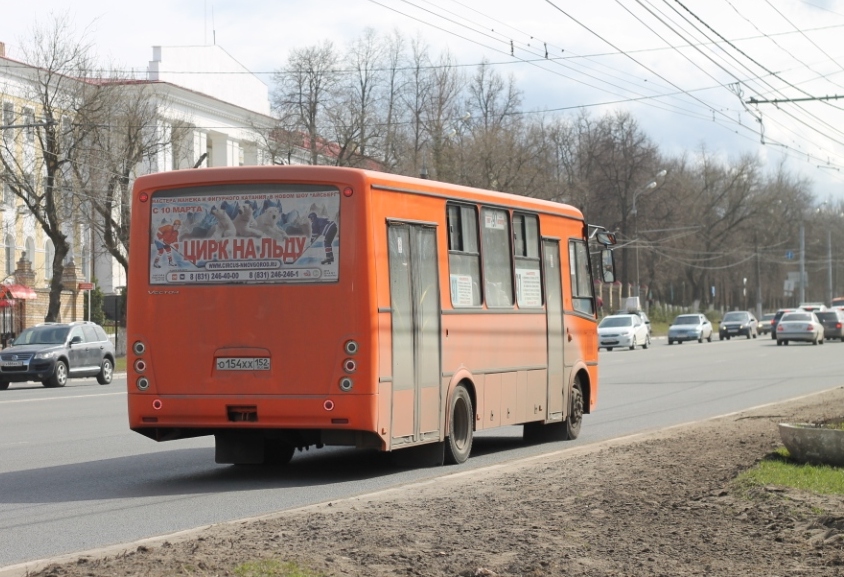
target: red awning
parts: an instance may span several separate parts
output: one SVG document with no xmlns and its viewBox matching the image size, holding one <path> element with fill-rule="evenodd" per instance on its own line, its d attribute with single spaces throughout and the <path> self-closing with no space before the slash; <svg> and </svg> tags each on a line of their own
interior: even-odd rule
<svg viewBox="0 0 844 577">
<path fill-rule="evenodd" d="M 22 285 L 12 284 L 10 285 L 0 285 L 0 296 L 9 296 L 16 299 L 34 299 L 38 297 L 32 288 Z"/>
<path fill-rule="evenodd" d="M 0 308 L 5 308 L 10 307 L 14 305 L 14 300 L 2 299 L 0 299 Z"/>
</svg>

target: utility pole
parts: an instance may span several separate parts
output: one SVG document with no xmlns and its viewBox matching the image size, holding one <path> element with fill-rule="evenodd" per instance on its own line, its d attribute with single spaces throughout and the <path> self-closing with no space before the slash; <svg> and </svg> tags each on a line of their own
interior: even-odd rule
<svg viewBox="0 0 844 577">
<path fill-rule="evenodd" d="M 805 247 L 804 224 L 801 220 L 799 231 L 800 239 L 799 269 L 799 300 L 798 305 L 805 302 Z"/>
<path fill-rule="evenodd" d="M 828 248 L 827 255 L 827 279 L 828 283 L 827 292 L 827 302 L 831 307 L 832 300 L 834 296 L 833 291 L 832 257 L 831 230 L 828 228 L 827 234 L 828 238 L 827 247 Z"/>
<path fill-rule="evenodd" d="M 757 235 L 754 233 L 754 245 L 756 265 L 756 318 L 761 320 L 763 307 L 762 299 L 761 278 L 761 268 L 759 255 L 758 240 Z"/>
</svg>

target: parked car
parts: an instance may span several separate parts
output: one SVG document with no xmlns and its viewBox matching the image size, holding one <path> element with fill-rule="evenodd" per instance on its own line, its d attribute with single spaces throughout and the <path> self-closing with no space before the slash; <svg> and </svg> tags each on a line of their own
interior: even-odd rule
<svg viewBox="0 0 844 577">
<path fill-rule="evenodd" d="M 629 314 L 634 314 L 640 317 L 647 327 L 649 335 L 652 335 L 652 329 L 651 322 L 647 314 L 643 310 L 639 309 L 635 310 L 626 311 L 620 310 L 615 313 L 616 315 Z"/>
<path fill-rule="evenodd" d="M 758 321 L 758 333 L 761 335 L 768 334 L 772 333 L 772 323 L 777 313 L 765 313 Z"/>
<path fill-rule="evenodd" d="M 771 322 L 771 338 L 776 340 L 776 332 L 777 326 L 782 316 L 787 313 L 796 311 L 798 309 L 788 308 L 783 308 L 776 311 L 774 318 Z"/>
<path fill-rule="evenodd" d="M 6 390 L 12 382 L 39 381 L 46 387 L 64 387 L 69 378 L 95 376 L 100 384 L 108 384 L 112 381 L 115 357 L 114 346 L 102 327 L 92 322 L 81 321 L 69 323 L 46 323 L 24 329 L 9 347 L 0 351 L 0 390 Z"/>
<path fill-rule="evenodd" d="M 637 345 L 646 350 L 650 344 L 650 335 L 646 324 L 638 314 L 626 313 L 607 316 L 602 319 L 598 326 L 599 349 L 604 348 L 610 351 L 617 347 L 628 347 L 633 351 Z"/>
<path fill-rule="evenodd" d="M 710 321 L 702 314 L 683 314 L 677 316 L 672 322 L 668 329 L 668 344 L 671 345 L 675 342 L 680 343 L 685 341 L 696 340 L 701 344 L 705 338 L 709 342 L 711 342 L 713 329 Z"/>
<path fill-rule="evenodd" d="M 790 341 L 803 341 L 810 342 L 814 345 L 823 344 L 824 340 L 824 326 L 819 322 L 815 313 L 810 311 L 795 311 L 784 314 L 781 318 L 777 326 L 776 335 L 777 345 L 788 345 Z"/>
<path fill-rule="evenodd" d="M 745 336 L 749 339 L 758 337 L 758 322 L 754 315 L 747 311 L 730 311 L 725 314 L 720 323 L 719 328 L 719 340 L 729 339 L 734 336 Z"/>
<path fill-rule="evenodd" d="M 837 309 L 818 312 L 814 313 L 824 328 L 824 339 L 838 339 L 844 342 L 844 312 Z"/>
</svg>

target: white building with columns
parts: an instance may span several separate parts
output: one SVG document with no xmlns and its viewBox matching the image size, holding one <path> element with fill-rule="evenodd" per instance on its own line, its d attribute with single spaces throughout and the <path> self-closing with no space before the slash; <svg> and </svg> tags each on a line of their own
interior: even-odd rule
<svg viewBox="0 0 844 577">
<path fill-rule="evenodd" d="M 270 115 L 269 87 L 218 46 L 193 46 L 185 47 L 155 46 L 148 66 L 146 82 L 141 83 L 161 101 L 159 133 L 164 141 L 171 142 L 136 170 L 135 176 L 157 172 L 198 167 L 212 167 L 267 164 L 263 142 L 275 122 Z M 95 278 L 104 295 L 115 294 L 126 285 L 125 271 L 103 247 L 102 239 L 91 233 L 92 268 L 83 272 L 87 279 Z M 180 126 L 178 138 L 173 138 L 175 125 Z"/>
</svg>

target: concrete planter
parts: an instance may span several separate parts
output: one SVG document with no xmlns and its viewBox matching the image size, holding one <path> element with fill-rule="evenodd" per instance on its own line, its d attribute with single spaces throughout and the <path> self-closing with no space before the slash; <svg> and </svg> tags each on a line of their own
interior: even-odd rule
<svg viewBox="0 0 844 577">
<path fill-rule="evenodd" d="M 844 430 L 836 428 L 834 424 L 822 424 L 800 423 L 794 424 L 782 423 L 778 425 L 781 438 L 792 458 L 801 463 L 820 464 L 844 467 Z"/>
</svg>

